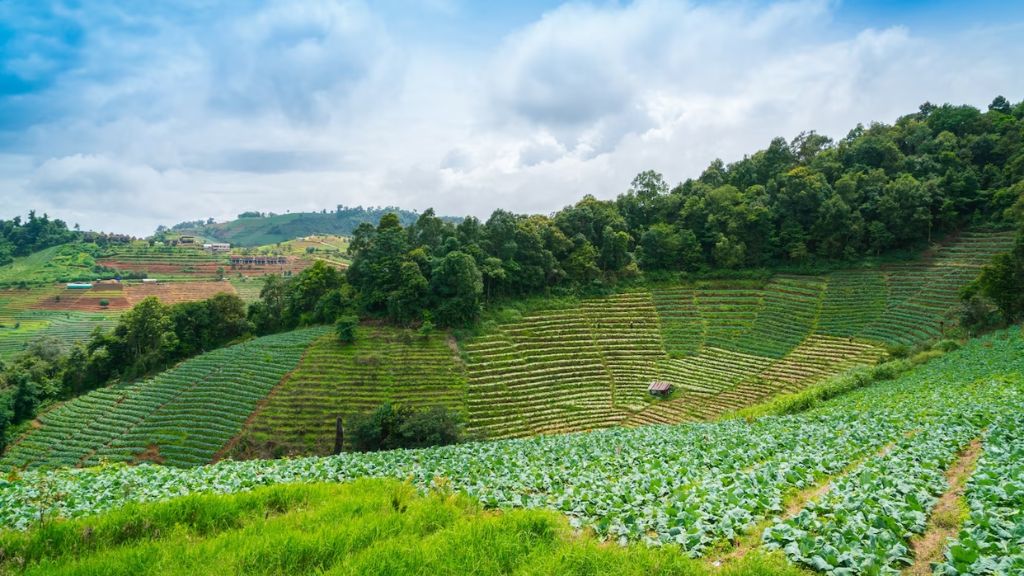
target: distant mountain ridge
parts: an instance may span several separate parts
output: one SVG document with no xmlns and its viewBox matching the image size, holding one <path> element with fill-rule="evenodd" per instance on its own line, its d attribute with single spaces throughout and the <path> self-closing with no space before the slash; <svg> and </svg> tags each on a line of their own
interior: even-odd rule
<svg viewBox="0 0 1024 576">
<path fill-rule="evenodd" d="M 162 227 L 156 231 L 158 235 L 170 231 L 180 234 L 191 234 L 209 241 L 230 243 L 235 246 L 246 247 L 278 243 L 301 237 L 318 234 L 351 235 L 361 223 L 377 224 L 382 216 L 388 213 L 396 213 L 403 225 L 413 224 L 419 217 L 419 212 L 392 207 L 353 207 L 339 206 L 335 211 L 301 212 L 282 214 L 263 214 L 254 211 L 241 213 L 237 219 L 219 223 L 211 223 L 200 221 L 179 223 L 169 229 Z M 457 222 L 459 218 L 445 217 Z"/>
</svg>

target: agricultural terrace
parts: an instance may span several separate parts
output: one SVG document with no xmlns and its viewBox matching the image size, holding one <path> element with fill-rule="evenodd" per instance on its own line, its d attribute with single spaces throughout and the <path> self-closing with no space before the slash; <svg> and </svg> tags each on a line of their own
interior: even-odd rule
<svg viewBox="0 0 1024 576">
<path fill-rule="evenodd" d="M 78 517 L 140 501 L 155 501 L 195 492 L 233 493 L 282 482 L 341 482 L 363 477 L 405 478 L 422 489 L 441 483 L 471 495 L 489 508 L 547 508 L 567 515 L 572 526 L 591 528 L 599 537 L 622 543 L 637 542 L 676 547 L 689 555 L 727 563 L 761 547 L 782 551 L 791 562 L 830 574 L 894 574 L 911 563 L 945 559 L 959 566 L 957 573 L 985 573 L 983 566 L 1005 565 L 1007 574 L 1020 570 L 1024 557 L 1014 532 L 997 528 L 1019 520 L 1020 475 L 1011 474 L 1020 464 L 1024 401 L 1024 340 L 1018 327 L 969 342 L 966 346 L 893 379 L 844 395 L 797 415 L 645 427 L 410 450 L 271 461 L 227 462 L 187 469 L 148 466 L 26 472 L 7 481 L 0 495 L 0 524 L 26 529 L 43 517 Z M 916 543 L 929 538 L 931 512 L 943 495 L 955 493 L 948 471 L 962 468 L 968 470 L 967 495 L 972 508 L 954 547 L 940 547 L 937 557 L 915 557 Z M 965 449 L 977 445 L 982 452 L 976 470 Z"/>
<path fill-rule="evenodd" d="M 297 364 L 303 352 L 314 339 L 324 334 L 325 329 L 314 328 L 265 337 L 214 351 L 185 361 L 151 379 L 103 388 L 69 401 L 38 418 L 40 425 L 9 448 L 0 463 L 0 467 L 95 465 L 104 461 L 133 462 L 147 460 L 179 466 L 207 463 L 237 434 L 257 403 Z"/>
<path fill-rule="evenodd" d="M 0 267 L 0 289 L 20 288 L 28 286 L 45 285 L 57 282 L 90 281 L 98 279 L 101 275 L 95 271 L 97 261 L 94 256 L 99 252 L 95 245 L 73 243 L 47 248 L 26 256 L 15 258 L 13 263 Z"/>
<path fill-rule="evenodd" d="M 198 247 L 151 246 L 145 242 L 140 241 L 125 245 L 113 245 L 97 259 L 101 265 L 119 270 L 145 274 L 149 277 L 164 280 L 193 280 L 197 278 L 216 278 L 219 269 L 229 270 L 230 266 L 226 255 L 209 253 Z"/>
<path fill-rule="evenodd" d="M 920 343 L 941 337 L 944 322 L 951 322 L 961 288 L 977 275 L 981 265 L 1013 243 L 1012 232 L 971 232 L 939 248 L 922 260 L 890 266 L 839 271 L 822 277 L 778 275 L 767 281 L 705 281 L 687 285 L 656 285 L 649 290 L 583 301 L 577 308 L 533 313 L 463 345 L 468 357 L 468 404 L 472 431 L 497 438 L 577 431 L 619 424 L 635 425 L 709 419 L 784 392 L 791 392 L 856 366 L 875 364 L 883 354 L 883 345 Z M 676 390 L 670 398 L 653 402 L 646 398 L 646 386 L 655 379 L 671 382 Z"/>
<path fill-rule="evenodd" d="M 58 338 L 70 344 L 87 338 L 96 327 L 111 328 L 116 324 L 117 313 L 105 311 L 96 300 L 96 307 L 90 313 L 73 309 L 60 311 L 36 309 L 41 299 L 51 299 L 68 291 L 62 287 L 52 286 L 0 291 L 0 361 L 9 358 L 23 351 L 33 341 L 42 337 L 53 337 Z"/>
<path fill-rule="evenodd" d="M 423 406 L 443 405 L 465 414 L 465 373 L 454 344 L 443 333 L 424 338 L 412 335 L 409 331 L 385 327 L 359 328 L 355 344 L 343 346 L 332 333 L 322 337 L 309 347 L 298 366 L 260 405 L 249 421 L 231 453 L 236 458 L 279 456 L 289 454 L 330 454 L 334 446 L 336 419 L 356 413 L 368 412 L 386 402 Z"/>
<path fill-rule="evenodd" d="M 369 410 L 386 401 L 446 405 L 465 412 L 471 436 L 494 438 L 573 432 L 614 426 L 671 423 L 712 419 L 784 392 L 793 392 L 848 369 L 876 363 L 883 354 L 882 344 L 917 343 L 939 335 L 944 317 L 957 302 L 957 290 L 975 274 L 979 265 L 1013 240 L 1010 234 L 975 232 L 939 249 L 921 262 L 881 268 L 846 270 L 820 277 L 778 275 L 766 281 L 716 281 L 663 285 L 581 302 L 573 308 L 532 313 L 461 343 L 465 365 L 444 335 L 433 335 L 426 342 L 404 331 L 379 327 L 363 328 L 353 346 L 340 346 L 327 335 L 305 351 L 305 358 L 289 377 L 269 384 L 257 411 L 223 440 L 233 439 L 229 453 L 238 458 L 287 454 L 326 454 L 333 446 L 336 417 Z M 100 322 L 113 323 L 113 316 L 37 310 L 17 291 L 7 294 L 7 302 L 20 301 L 21 311 L 6 320 L 0 335 L 0 354 L 12 354 L 37 336 L 60 331 L 82 339 Z M 240 285 L 253 299 L 261 281 L 235 278 L 232 282 L 190 282 L 127 287 L 124 291 L 149 290 L 165 299 L 205 296 Z M 665 380 L 675 385 L 670 397 L 654 400 L 645 391 L 652 380 Z M 906 332 L 887 328 L 886 319 L 911 323 Z M 201 295 L 191 292 L 194 287 L 206 287 Z"/>
</svg>

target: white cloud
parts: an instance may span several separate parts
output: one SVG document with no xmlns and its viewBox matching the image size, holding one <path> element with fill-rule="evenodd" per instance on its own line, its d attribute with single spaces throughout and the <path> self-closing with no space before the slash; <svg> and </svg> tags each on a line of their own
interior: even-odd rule
<svg viewBox="0 0 1024 576">
<path fill-rule="evenodd" d="M 985 104 L 1000 92 L 1016 102 L 1024 95 L 1024 77 L 1016 73 L 1024 51 L 1020 27 L 1010 24 L 930 38 L 905 27 L 846 32 L 833 21 L 834 1 L 706 4 L 646 0 L 626 5 L 565 5 L 494 41 L 489 51 L 462 50 L 395 35 L 373 4 L 340 0 L 279 0 L 253 12 L 204 12 L 194 19 L 167 12 L 140 17 L 111 10 L 70 14 L 91 31 L 78 68 L 61 76 L 35 103 L 60 113 L 17 134 L 0 169 L 0 194 L 9 216 L 35 207 L 88 227 L 148 233 L 158 224 L 210 216 L 227 218 L 249 208 L 281 212 L 349 204 L 436 207 L 439 213 L 486 215 L 496 207 L 549 213 L 589 193 L 608 198 L 624 190 L 637 171 L 654 168 L 674 182 L 697 174 L 716 156 L 731 162 L 764 146 L 774 136 L 790 137 L 809 128 L 840 138 L 858 122 L 890 121 L 926 100 Z M 44 65 L 27 53 L 13 64 L 28 71 Z M 440 14 L 456 12 L 455 2 L 428 3 Z M 125 35 L 124 21 L 146 33 Z"/>
</svg>

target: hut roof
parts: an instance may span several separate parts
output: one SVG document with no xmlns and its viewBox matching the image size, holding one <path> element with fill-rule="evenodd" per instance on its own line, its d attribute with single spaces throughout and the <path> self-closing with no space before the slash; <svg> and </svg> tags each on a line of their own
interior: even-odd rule
<svg viewBox="0 0 1024 576">
<path fill-rule="evenodd" d="M 651 382 L 648 388 L 648 392 L 668 392 L 672 388 L 672 384 L 669 382 L 656 380 Z"/>
</svg>

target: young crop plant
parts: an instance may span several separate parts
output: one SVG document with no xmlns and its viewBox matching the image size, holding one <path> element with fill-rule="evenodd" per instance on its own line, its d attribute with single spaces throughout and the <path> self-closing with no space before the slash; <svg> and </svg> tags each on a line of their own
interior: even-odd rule
<svg viewBox="0 0 1024 576">
<path fill-rule="evenodd" d="M 803 414 L 669 426 L 654 426 L 430 448 L 268 461 L 228 461 L 192 468 L 111 465 L 79 470 L 25 471 L 0 482 L 0 525 L 24 529 L 44 518 L 84 516 L 133 502 L 158 501 L 194 492 L 236 493 L 265 485 L 292 482 L 340 482 L 366 477 L 399 478 L 426 490 L 440 485 L 469 494 L 490 509 L 543 508 L 565 513 L 574 527 L 591 529 L 601 538 L 624 543 L 641 542 L 679 547 L 689 556 L 706 556 L 761 522 L 779 518 L 786 495 L 832 479 L 833 489 L 790 519 L 775 523 L 766 537 L 804 565 L 797 555 L 841 575 L 851 563 L 862 562 L 884 574 L 898 569 L 909 558 L 906 544 L 910 534 L 923 529 L 934 498 L 946 490 L 944 471 L 959 449 L 1006 415 L 1024 412 L 1024 382 L 1001 375 L 1024 372 L 1024 342 L 1016 329 L 977 341 L 895 379 L 852 392 Z M 37 496 L 42 485 L 59 497 L 42 501 Z M 842 476 L 842 471 L 863 458 L 863 464 Z M 802 542 L 820 542 L 816 552 Z"/>
<path fill-rule="evenodd" d="M 992 424 L 983 443 L 983 453 L 968 484 L 967 493 L 969 515 L 957 538 L 950 542 L 943 561 L 934 566 L 934 575 L 942 576 L 1024 574 L 1024 412 L 1019 411 L 1004 416 Z"/>
</svg>

